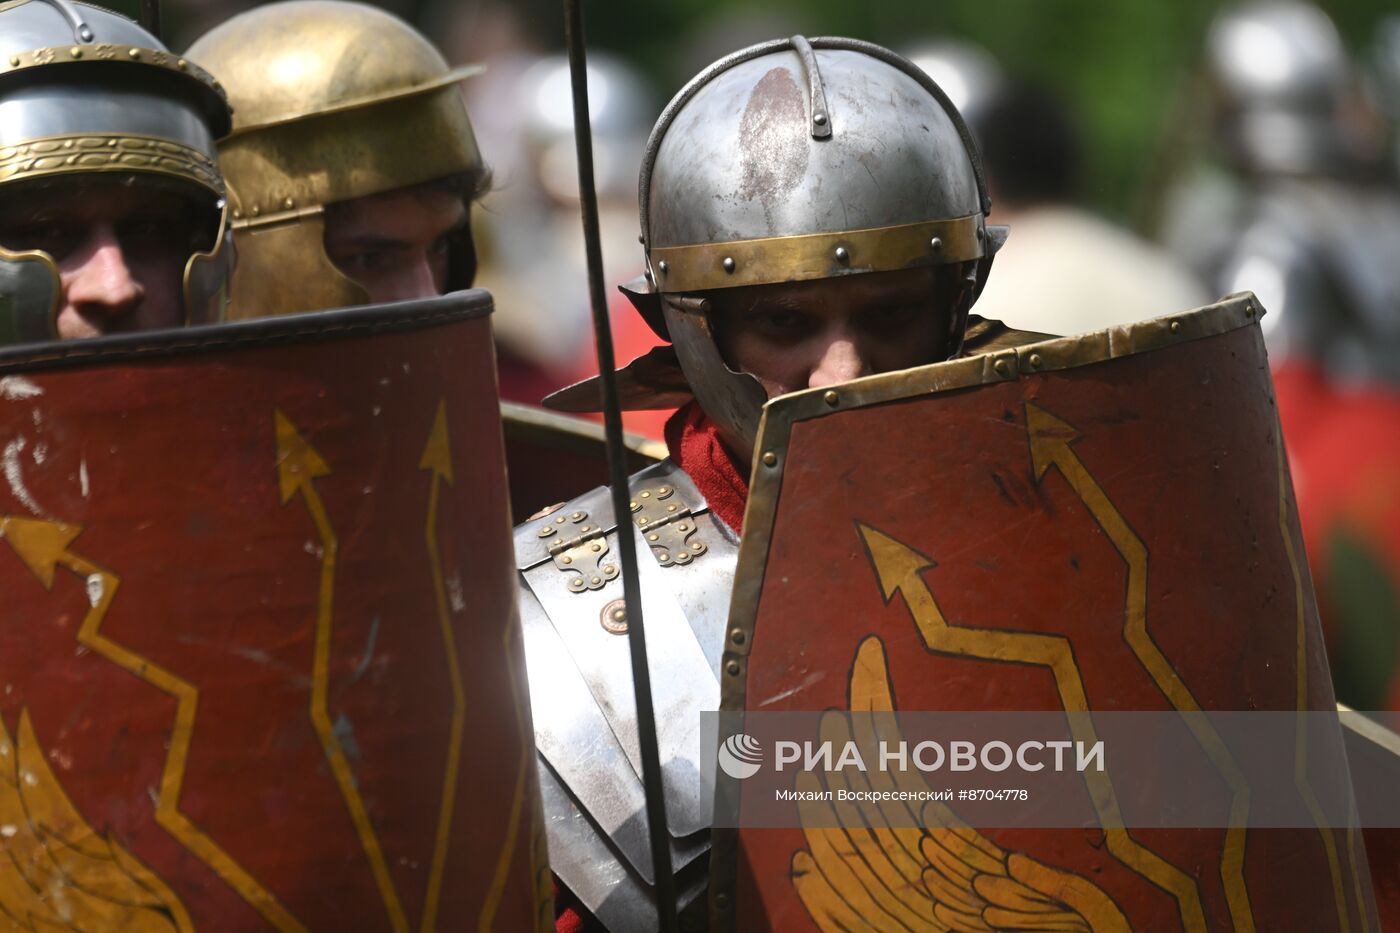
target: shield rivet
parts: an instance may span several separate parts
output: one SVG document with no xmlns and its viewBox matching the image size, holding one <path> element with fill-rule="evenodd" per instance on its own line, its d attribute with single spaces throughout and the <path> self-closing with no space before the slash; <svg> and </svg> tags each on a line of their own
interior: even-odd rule
<svg viewBox="0 0 1400 933">
<path fill-rule="evenodd" d="M 737 645 L 741 645 L 745 643 L 746 637 L 742 629 L 732 629 L 730 636 L 733 643 Z"/>
<path fill-rule="evenodd" d="M 812 119 L 814 124 L 818 126 L 824 126 L 827 122 L 827 117 L 825 113 L 817 112 L 819 113 L 814 114 Z"/>
<path fill-rule="evenodd" d="M 570 521 L 577 522 L 581 521 L 587 517 L 585 512 L 580 511 L 576 511 L 569 516 Z"/>
<path fill-rule="evenodd" d="M 1032 369 L 1039 369 L 1042 364 L 1042 359 L 1039 354 L 1031 354 L 1029 358 L 1029 363 Z"/>
<path fill-rule="evenodd" d="M 943 242 L 941 238 L 936 236 L 930 239 L 930 246 L 932 250 L 936 252 L 941 250 L 943 246 Z"/>
<path fill-rule="evenodd" d="M 993 368 L 997 375 L 1004 378 L 1008 377 L 1010 373 L 1010 367 L 1006 360 L 1001 359 L 994 361 Z"/>
<path fill-rule="evenodd" d="M 538 535 L 541 538 L 549 537 L 555 533 L 555 528 L 551 526 L 545 526 L 539 530 Z"/>
<path fill-rule="evenodd" d="M 651 533 L 646 536 L 648 541 L 654 542 L 659 540 L 659 534 Z"/>
<path fill-rule="evenodd" d="M 722 264 L 725 272 L 731 274 L 735 271 L 736 265 L 735 260 L 731 257 L 724 257 Z"/>
<path fill-rule="evenodd" d="M 658 263 L 658 270 L 662 275 L 666 274 L 669 270 L 669 264 L 664 259 Z"/>
<path fill-rule="evenodd" d="M 835 257 L 838 262 L 845 263 L 849 261 L 849 251 L 844 247 L 838 246 L 835 251 Z"/>
<path fill-rule="evenodd" d="M 633 500 L 629 504 L 630 510 L 634 512 L 638 511 L 640 509 L 640 505 L 637 501 Z"/>
<path fill-rule="evenodd" d="M 829 390 L 823 396 L 825 403 L 834 408 L 839 402 L 839 394 L 833 390 Z"/>
<path fill-rule="evenodd" d="M 1181 325 L 1179 321 L 1172 321 L 1169 326 L 1169 329 L 1172 334 L 1179 334 L 1181 330 Z"/>
<path fill-rule="evenodd" d="M 771 467 L 776 466 L 778 459 L 777 455 L 773 452 L 770 451 L 763 454 L 762 461 L 765 465 Z"/>
<path fill-rule="evenodd" d="M 737 676 L 740 672 L 741 666 L 739 662 L 731 659 L 726 665 L 726 669 L 729 674 Z M 717 898 L 717 906 L 722 906 L 718 904 L 719 898 Z"/>
<path fill-rule="evenodd" d="M 139 60 L 141 55 L 140 49 L 136 48 L 131 48 L 128 52 L 129 57 L 134 60 Z"/>
</svg>

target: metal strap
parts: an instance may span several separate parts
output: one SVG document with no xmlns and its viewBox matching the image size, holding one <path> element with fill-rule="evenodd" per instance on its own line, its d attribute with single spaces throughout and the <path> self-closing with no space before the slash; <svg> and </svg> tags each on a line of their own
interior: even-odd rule
<svg viewBox="0 0 1400 933">
<path fill-rule="evenodd" d="M 809 112 L 811 124 L 811 134 L 814 139 L 825 139 L 830 137 L 832 133 L 830 115 L 815 53 L 811 45 L 806 38 L 800 35 L 790 37 L 791 45 L 801 58 L 809 83 Z"/>
<path fill-rule="evenodd" d="M 94 34 L 75 6 L 65 0 L 42 0 L 61 14 L 69 24 L 76 41 L 82 43 L 91 43 L 94 39 Z"/>
</svg>

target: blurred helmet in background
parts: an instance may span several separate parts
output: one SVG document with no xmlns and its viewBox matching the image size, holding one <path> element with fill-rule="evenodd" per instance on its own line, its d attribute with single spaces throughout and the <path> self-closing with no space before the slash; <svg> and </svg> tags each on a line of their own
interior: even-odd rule
<svg viewBox="0 0 1400 933">
<path fill-rule="evenodd" d="M 1229 8 L 1216 17 L 1209 30 L 1206 49 L 1206 73 L 1215 100 L 1214 131 L 1227 156 L 1246 172 L 1291 174 L 1332 172 L 1351 164 L 1353 146 L 1347 135 L 1343 111 L 1352 88 L 1352 73 L 1348 57 L 1334 24 L 1320 8 L 1295 0 L 1262 0 Z"/>
<path fill-rule="evenodd" d="M 1007 83 L 1006 74 L 992 55 L 979 45 L 964 40 L 940 39 L 921 43 L 903 52 L 910 61 L 928 74 L 945 93 L 976 136 L 987 110 L 1004 91 Z"/>
<path fill-rule="evenodd" d="M 589 112 L 593 143 L 595 183 L 600 199 L 632 200 L 635 196 L 637 173 L 648 132 L 656 111 L 646 80 L 635 68 L 604 52 L 590 52 L 587 63 Z M 541 190 L 557 203 L 573 206 L 578 202 L 578 181 L 570 68 L 566 55 L 541 58 L 522 75 L 519 92 L 525 104 L 524 124 L 525 148 Z"/>
</svg>

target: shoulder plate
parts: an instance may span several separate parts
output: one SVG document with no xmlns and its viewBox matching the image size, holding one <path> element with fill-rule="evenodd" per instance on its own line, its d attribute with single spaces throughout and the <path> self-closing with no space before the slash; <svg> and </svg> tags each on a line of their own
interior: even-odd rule
<svg viewBox="0 0 1400 933">
<path fill-rule="evenodd" d="M 657 928 L 630 660 L 616 535 L 619 531 L 608 490 L 602 486 L 516 528 L 515 549 L 521 576 L 521 615 L 553 871 L 608 928 L 616 932 Z M 632 476 L 629 524 L 637 542 L 672 859 L 683 903 L 700 892 L 705 882 L 711 811 L 701 792 L 699 711 L 719 709 L 719 667 L 738 544 L 737 535 L 713 515 L 687 475 L 669 459 Z"/>
</svg>

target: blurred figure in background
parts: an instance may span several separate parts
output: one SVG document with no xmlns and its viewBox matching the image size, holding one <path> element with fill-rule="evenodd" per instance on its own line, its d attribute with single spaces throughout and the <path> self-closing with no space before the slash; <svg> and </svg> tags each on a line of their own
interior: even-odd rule
<svg viewBox="0 0 1400 933">
<path fill-rule="evenodd" d="M 479 225 L 483 261 L 479 284 L 493 292 L 509 312 L 498 317 L 496 332 L 503 360 L 514 357 L 534 375 L 513 385 L 502 376 L 504 398 L 535 404 L 552 391 L 597 372 L 588 297 L 584 245 L 581 230 L 570 74 L 566 56 L 544 56 L 524 66 L 518 53 L 504 65 L 513 73 L 509 81 L 482 82 L 481 124 L 483 153 L 501 169 L 494 191 L 485 199 Z M 589 103 L 606 281 L 628 280 L 641 273 L 641 253 L 637 240 L 637 172 L 656 110 L 649 86 L 635 69 L 608 53 L 592 52 L 588 62 Z M 622 362 L 643 354 L 659 341 L 632 312 L 627 299 L 609 289 L 616 356 Z M 635 412 L 625 417 L 626 428 L 659 439 L 668 412 Z"/>
<path fill-rule="evenodd" d="M 1211 299 L 1193 276 L 1158 248 L 1080 206 L 1081 137 L 1067 108 L 1049 89 L 1007 78 L 986 52 L 969 44 L 944 41 L 915 49 L 910 58 L 944 87 L 977 138 L 997 215 L 1012 228 L 1011 236 L 999 256 L 1000 270 L 979 299 L 979 313 L 1026 330 L 1072 335 L 1206 304 Z"/>
<path fill-rule="evenodd" d="M 1377 25 L 1371 51 L 1371 67 L 1369 72 L 1371 99 L 1377 111 L 1386 122 L 1389 133 L 1389 151 L 1392 171 L 1400 177 L 1400 14 L 1384 17 Z"/>
<path fill-rule="evenodd" d="M 1400 374 L 1400 199 L 1379 119 L 1368 109 L 1336 28 L 1319 8 L 1292 0 L 1269 0 L 1232 7 L 1217 17 L 1208 34 L 1205 64 L 1211 143 L 1233 181 L 1200 183 L 1201 172 L 1181 185 L 1169 203 L 1166 238 L 1223 292 L 1252 289 L 1268 311 L 1263 323 L 1311 568 L 1315 579 L 1339 699 L 1361 709 L 1400 708 Z"/>
</svg>

